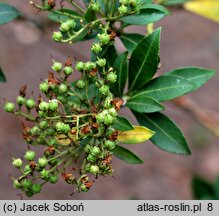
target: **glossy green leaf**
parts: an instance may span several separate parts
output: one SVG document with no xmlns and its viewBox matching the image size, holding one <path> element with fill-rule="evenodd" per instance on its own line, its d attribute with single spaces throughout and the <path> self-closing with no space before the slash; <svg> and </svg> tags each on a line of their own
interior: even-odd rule
<svg viewBox="0 0 219 216">
<path fill-rule="evenodd" d="M 142 8 L 138 14 L 129 15 L 121 18 L 120 20 L 121 20 L 125 23 L 135 25 L 145 25 L 156 22 L 157 21 L 168 15 L 169 15 L 169 11 L 165 8 L 159 5 L 153 5 L 149 4 L 142 7 Z"/>
<path fill-rule="evenodd" d="M 0 25 L 6 24 L 7 23 L 13 20 L 19 16 L 20 16 L 20 12 L 14 7 L 8 4 L 0 2 Z"/>
<path fill-rule="evenodd" d="M 6 78 L 0 66 L 0 82 L 6 82 Z"/>
<path fill-rule="evenodd" d="M 133 130 L 134 128 L 132 124 L 131 124 L 129 120 L 122 116 L 117 116 L 117 119 L 116 124 L 115 122 L 112 126 L 115 130 L 124 131 Z"/>
<path fill-rule="evenodd" d="M 120 38 L 127 50 L 131 53 L 133 52 L 133 51 L 141 40 L 145 37 L 144 36 L 139 34 L 132 33 L 130 34 L 121 34 Z"/>
<path fill-rule="evenodd" d="M 58 10 L 54 10 L 49 14 L 48 18 L 55 22 L 59 22 L 58 23 L 65 21 L 69 19 L 73 19 L 77 21 L 78 20 L 82 19 L 83 17 L 76 12 L 65 8 Z"/>
<path fill-rule="evenodd" d="M 183 95 L 193 90 L 195 86 L 190 82 L 184 78 L 173 75 L 164 75 L 166 76 L 161 76 L 150 81 L 143 89 L 131 97 L 133 98 L 143 96 L 151 97 L 156 100 L 160 102 L 161 101 L 165 101 L 173 99 Z"/>
<path fill-rule="evenodd" d="M 219 200 L 219 176 L 217 176 L 216 180 L 213 186 L 214 187 L 215 199 L 218 200 Z"/>
<path fill-rule="evenodd" d="M 161 28 L 160 28 L 156 30 L 151 34 L 143 39 L 137 46 L 134 50 L 131 56 L 129 64 L 129 91 L 136 90 L 140 88 L 146 84 L 153 77 L 157 70 L 159 62 L 159 58 L 160 38 Z"/>
<path fill-rule="evenodd" d="M 87 8 L 87 10 L 84 17 L 85 17 L 85 19 L 89 22 L 96 20 L 96 14 L 95 13 L 90 6 Z"/>
<path fill-rule="evenodd" d="M 121 97 L 122 97 L 124 89 L 126 84 L 128 73 L 128 61 L 127 56 L 128 58 L 128 54 L 127 52 L 119 55 L 115 60 L 114 64 L 114 68 L 116 72 L 117 76 L 117 79 L 115 83 L 111 85 L 112 93 L 113 91 L 114 96 Z"/>
<path fill-rule="evenodd" d="M 216 71 L 207 69 L 195 67 L 186 67 L 184 68 L 179 68 L 164 74 L 164 76 L 168 75 L 172 75 L 187 79 L 189 81 L 194 84 L 194 87 L 192 91 L 193 91 L 199 88 L 204 85 L 207 81 L 215 75 L 215 72 Z"/>
<path fill-rule="evenodd" d="M 89 27 L 87 24 L 86 26 L 82 28 L 76 32 L 75 32 L 74 36 L 71 40 L 71 42 L 76 42 L 81 40 L 85 38 L 87 35 L 89 31 Z"/>
<path fill-rule="evenodd" d="M 138 96 L 134 96 L 129 99 L 126 104 L 129 108 L 135 111 L 143 113 L 150 113 L 159 111 L 164 110 L 164 106 L 163 106 L 158 102 L 152 98 L 142 95 L 136 95 Z"/>
<path fill-rule="evenodd" d="M 106 59 L 106 65 L 108 69 L 113 65 L 117 57 L 117 53 L 116 49 L 114 45 L 110 45 L 106 51 L 103 55 L 102 57 Z"/>
<path fill-rule="evenodd" d="M 194 198 L 197 199 L 201 200 L 206 199 L 213 199 L 214 197 L 214 192 L 213 185 L 207 181 L 200 177 L 196 176 L 194 178 L 193 176 L 192 183 L 192 190 Z"/>
<path fill-rule="evenodd" d="M 121 146 L 117 145 L 113 150 L 113 154 L 120 159 L 130 164 L 142 164 L 143 162 L 143 160 L 142 160 L 135 154 L 129 150 Z"/>
<path fill-rule="evenodd" d="M 139 0 L 139 3 L 144 5 L 145 4 L 152 3 L 154 1 L 152 0 Z"/>
<path fill-rule="evenodd" d="M 133 125 L 134 129 L 126 131 L 124 131 L 118 135 L 118 141 L 127 144 L 136 144 L 144 142 L 147 140 L 148 140 L 154 135 L 154 131 L 152 131 L 149 129 L 143 126 L 134 126 Z"/>
<path fill-rule="evenodd" d="M 189 155 L 190 151 L 186 141 L 183 134 L 173 121 L 171 121 L 168 117 L 161 113 L 143 114 L 135 112 L 133 112 L 140 125 L 147 127 L 154 131 L 155 131 L 155 135 L 151 138 L 151 140 L 156 146 L 165 151 L 176 154 L 183 155 Z"/>
<path fill-rule="evenodd" d="M 186 3 L 187 2 L 192 0 L 163 0 L 161 3 L 162 5 L 169 6 L 177 5 Z"/>
</svg>

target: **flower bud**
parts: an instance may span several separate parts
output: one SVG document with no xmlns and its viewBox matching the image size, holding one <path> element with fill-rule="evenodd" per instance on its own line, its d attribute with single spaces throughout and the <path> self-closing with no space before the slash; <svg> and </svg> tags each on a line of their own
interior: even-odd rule
<svg viewBox="0 0 219 216">
<path fill-rule="evenodd" d="M 82 71 L 84 68 L 84 63 L 80 61 L 76 63 L 76 70 L 78 71 Z"/>
<path fill-rule="evenodd" d="M 59 62 L 55 62 L 55 60 L 52 66 L 52 69 L 57 72 L 59 72 L 62 68 L 62 64 Z"/>
<path fill-rule="evenodd" d="M 84 151 L 88 153 L 90 153 L 90 152 L 92 148 L 88 143 L 84 148 Z"/>
<path fill-rule="evenodd" d="M 100 12 L 101 6 L 98 2 L 96 2 L 92 4 L 91 7 L 93 11 L 97 13 Z"/>
<path fill-rule="evenodd" d="M 88 71 L 90 71 L 96 67 L 96 64 L 93 62 L 86 62 L 84 65 L 84 69 Z"/>
<path fill-rule="evenodd" d="M 85 86 L 86 85 L 84 80 L 78 80 L 76 84 L 77 87 L 81 89 L 83 89 Z"/>
<path fill-rule="evenodd" d="M 117 116 L 117 112 L 115 108 L 113 107 L 112 109 L 111 107 L 108 111 L 111 116 L 116 117 Z"/>
<path fill-rule="evenodd" d="M 59 32 L 53 32 L 52 39 L 58 42 L 60 42 L 63 38 L 63 37 L 62 33 L 58 31 Z"/>
<path fill-rule="evenodd" d="M 100 93 L 104 95 L 107 95 L 109 92 L 109 86 L 105 85 L 102 85 L 99 89 Z"/>
<path fill-rule="evenodd" d="M 96 157 L 94 155 L 90 154 L 89 154 L 87 158 L 88 161 L 91 162 L 95 162 L 96 161 Z"/>
<path fill-rule="evenodd" d="M 32 184 L 32 181 L 28 179 L 24 179 L 21 183 L 23 188 L 26 189 L 27 189 L 31 188 Z"/>
<path fill-rule="evenodd" d="M 49 84 L 45 82 L 43 84 L 42 82 L 39 86 L 40 91 L 44 93 L 47 93 L 49 89 Z"/>
<path fill-rule="evenodd" d="M 110 141 L 111 140 L 106 140 L 104 143 L 104 147 L 110 150 L 113 150 L 115 147 L 116 146 L 116 142 Z"/>
<path fill-rule="evenodd" d="M 42 101 L 39 105 L 39 109 L 43 111 L 47 111 L 49 108 L 49 103 L 48 103 L 44 101 Z"/>
<path fill-rule="evenodd" d="M 58 132 L 63 133 L 67 133 L 71 130 L 69 125 L 62 122 L 57 122 L 55 126 L 55 127 L 57 131 Z"/>
<path fill-rule="evenodd" d="M 102 47 L 101 47 L 100 43 L 94 43 L 91 48 L 92 51 L 97 54 L 98 53 L 102 51 Z"/>
<path fill-rule="evenodd" d="M 40 173 L 40 177 L 45 180 L 48 180 L 49 176 L 49 172 L 47 170 L 43 169 Z"/>
<path fill-rule="evenodd" d="M 5 104 L 4 109 L 6 112 L 13 113 L 15 109 L 15 107 L 14 103 L 8 102 L 6 103 Z"/>
<path fill-rule="evenodd" d="M 101 152 L 99 147 L 95 146 L 91 149 L 91 154 L 95 156 L 99 155 L 100 153 Z"/>
<path fill-rule="evenodd" d="M 102 122 L 104 121 L 104 114 L 102 112 L 96 115 L 96 120 L 101 123 Z"/>
<path fill-rule="evenodd" d="M 91 173 L 95 175 L 97 175 L 99 172 L 99 167 L 96 165 L 91 165 L 90 170 Z"/>
<path fill-rule="evenodd" d="M 119 13 L 123 15 L 126 14 L 127 14 L 128 10 L 127 6 L 123 5 L 121 5 L 118 9 Z"/>
<path fill-rule="evenodd" d="M 46 129 L 48 125 L 48 122 L 46 121 L 42 121 L 39 123 L 39 127 L 42 129 Z"/>
<path fill-rule="evenodd" d="M 35 183 L 37 184 L 33 184 L 32 187 L 32 192 L 35 193 L 40 193 L 40 192 L 42 188 L 41 184 Z"/>
<path fill-rule="evenodd" d="M 85 192 L 89 191 L 88 190 L 88 189 L 84 183 L 83 182 L 80 186 L 80 191 Z"/>
<path fill-rule="evenodd" d="M 73 70 L 72 67 L 68 66 L 65 66 L 63 69 L 64 74 L 68 76 L 72 74 Z"/>
<path fill-rule="evenodd" d="M 28 161 L 33 161 L 36 155 L 34 151 L 29 150 L 27 151 L 26 152 L 24 156 L 24 158 Z"/>
<path fill-rule="evenodd" d="M 106 64 L 106 59 L 98 59 L 96 62 L 96 64 L 100 67 L 104 67 Z"/>
<path fill-rule="evenodd" d="M 44 158 L 39 158 L 38 161 L 38 165 L 41 167 L 46 167 L 48 164 L 48 160 L 47 159 L 43 157 Z"/>
<path fill-rule="evenodd" d="M 114 123 L 115 119 L 116 118 L 112 116 L 108 114 L 109 115 L 105 115 L 104 118 L 104 124 L 109 125 L 113 123 Z"/>
<path fill-rule="evenodd" d="M 76 26 L 76 24 L 74 20 L 72 19 L 68 19 L 70 20 L 67 20 L 61 24 L 60 29 L 60 31 L 64 32 L 68 32 L 70 30 L 75 28 Z"/>
<path fill-rule="evenodd" d="M 20 106 L 25 105 L 26 101 L 26 99 L 24 97 L 20 96 L 19 95 L 16 99 L 17 104 Z"/>
<path fill-rule="evenodd" d="M 33 99 L 29 99 L 26 101 L 26 105 L 27 109 L 32 109 L 35 105 L 35 101 Z"/>
<path fill-rule="evenodd" d="M 69 87 L 65 84 L 64 83 L 60 84 L 59 88 L 59 92 L 60 94 L 65 93 L 67 92 L 68 88 Z"/>
<path fill-rule="evenodd" d="M 19 168 L 22 166 L 22 160 L 19 158 L 15 159 L 14 159 L 12 163 L 13 166 Z"/>
<path fill-rule="evenodd" d="M 58 176 L 59 175 L 51 175 L 49 179 L 49 181 L 52 185 L 53 184 L 57 183 L 59 179 Z"/>
<path fill-rule="evenodd" d="M 107 34 L 98 34 L 98 37 L 103 45 L 105 45 L 109 43 L 110 41 L 110 36 Z"/>
<path fill-rule="evenodd" d="M 57 101 L 55 100 L 51 100 L 49 103 L 49 109 L 53 111 L 56 111 L 58 109 L 58 105 L 59 106 Z"/>
<path fill-rule="evenodd" d="M 107 74 L 107 80 L 111 83 L 117 82 L 116 81 L 117 77 L 116 73 L 112 72 L 111 72 Z"/>
</svg>

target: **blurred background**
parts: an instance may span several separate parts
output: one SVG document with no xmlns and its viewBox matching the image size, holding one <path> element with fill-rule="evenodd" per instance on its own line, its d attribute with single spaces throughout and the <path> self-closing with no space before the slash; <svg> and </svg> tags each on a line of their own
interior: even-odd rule
<svg viewBox="0 0 219 216">
<path fill-rule="evenodd" d="M 214 181 L 219 174 L 219 139 L 210 132 L 197 121 L 192 113 L 169 102 L 166 111 L 177 123 L 182 129 L 187 139 L 192 152 L 192 156 L 179 156 L 161 151 L 150 142 L 134 146 L 130 148 L 145 161 L 143 165 L 130 165 L 116 158 L 113 159 L 114 177 L 100 177 L 88 193 L 69 195 L 73 190 L 72 186 L 68 185 L 61 179 L 58 184 L 45 186 L 40 194 L 32 199 L 160 199 L 194 199 L 191 188 L 192 176 L 197 175 L 202 176 L 209 181 Z M 0 26 L 0 64 L 7 78 L 7 83 L 0 83 L 0 177 L 0 199 L 20 199 L 18 190 L 14 189 L 9 175 L 18 176 L 16 169 L 12 167 L 10 154 L 20 158 L 28 148 L 23 141 L 21 131 L 21 119 L 4 112 L 3 107 L 3 98 L 14 102 L 21 86 L 27 84 L 29 94 L 34 90 L 35 95 L 38 96 L 38 85 L 41 79 L 45 79 L 52 63 L 52 57 L 62 62 L 69 56 L 82 60 L 89 60 L 89 48 L 91 41 L 69 45 L 58 44 L 51 40 L 51 32 L 59 27 L 49 21 L 46 13 L 35 14 L 35 10 L 26 1 L 4 0 L 21 10 L 23 17 L 6 25 Z M 172 14 L 156 24 L 156 27 L 162 26 L 161 57 L 162 66 L 159 73 L 166 72 L 178 67 L 189 66 L 196 66 L 214 69 L 219 72 L 219 31 L 218 24 L 198 16 L 182 10 L 174 10 Z M 212 116 L 216 121 L 219 110 L 218 90 L 219 76 L 217 73 L 207 84 L 196 92 L 189 95 L 188 99 L 197 105 L 197 110 L 203 110 L 205 119 Z M 145 33 L 145 27 L 127 29 L 128 31 Z M 138 124 L 128 110 L 123 110 L 122 114 L 128 115 L 134 124 Z M 118 40 L 118 46 L 122 47 Z"/>
</svg>

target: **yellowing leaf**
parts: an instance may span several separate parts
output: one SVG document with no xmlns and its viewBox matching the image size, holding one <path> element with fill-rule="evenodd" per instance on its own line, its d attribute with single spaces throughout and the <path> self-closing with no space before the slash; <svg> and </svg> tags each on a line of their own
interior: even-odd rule
<svg viewBox="0 0 219 216">
<path fill-rule="evenodd" d="M 213 21 L 219 22 L 219 1 L 217 0 L 192 0 L 194 1 L 190 1 L 184 4 L 185 9 L 186 9 L 192 12 L 209 19 Z"/>
<path fill-rule="evenodd" d="M 151 138 L 155 133 L 147 128 L 142 126 L 134 126 L 134 128 L 133 130 L 125 131 L 121 132 L 121 133 L 118 137 L 118 141 L 123 142 L 121 143 L 131 144 L 135 144 L 143 142 Z"/>
<path fill-rule="evenodd" d="M 55 135 L 56 142 L 60 145 L 65 146 L 69 146 L 71 142 L 71 140 L 64 134 L 60 134 L 56 136 Z"/>
</svg>

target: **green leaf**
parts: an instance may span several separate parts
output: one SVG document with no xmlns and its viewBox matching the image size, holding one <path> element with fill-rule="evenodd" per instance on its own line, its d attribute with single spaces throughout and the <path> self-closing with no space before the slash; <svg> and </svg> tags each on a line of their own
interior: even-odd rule
<svg viewBox="0 0 219 216">
<path fill-rule="evenodd" d="M 132 53 L 134 49 L 135 49 L 138 44 L 144 37 L 143 35 L 133 33 L 131 34 L 121 34 L 120 38 L 127 50 L 131 53 Z"/>
<path fill-rule="evenodd" d="M 122 97 L 124 89 L 126 84 L 128 73 L 128 61 L 127 56 L 128 58 L 128 53 L 127 52 L 120 54 L 115 60 L 114 64 L 113 64 L 116 71 L 117 77 L 117 81 L 109 87 L 113 90 L 114 96 L 121 97 Z"/>
<path fill-rule="evenodd" d="M 185 2 L 192 1 L 190 0 L 163 0 L 161 4 L 166 6 L 170 6 L 175 5 L 184 4 Z"/>
<path fill-rule="evenodd" d="M 140 5 L 141 4 L 145 4 L 152 3 L 153 0 L 139 0 Z"/>
<path fill-rule="evenodd" d="M 92 21 L 96 20 L 96 15 L 94 11 L 92 9 L 90 5 L 87 9 L 87 10 L 84 17 L 85 17 L 85 18 L 88 22 L 92 22 Z"/>
<path fill-rule="evenodd" d="M 202 178 L 197 176 L 195 176 L 194 178 L 193 176 L 192 183 L 192 189 L 194 198 L 197 199 L 201 200 L 206 199 L 213 199 L 214 197 L 214 192 L 212 184 L 208 182 Z"/>
<path fill-rule="evenodd" d="M 69 19 L 74 19 L 76 21 L 84 18 L 76 12 L 65 8 L 58 10 L 54 10 L 49 14 L 48 18 L 53 21 L 56 22 L 60 23 L 61 22 L 65 21 Z"/>
<path fill-rule="evenodd" d="M 117 119 L 116 124 L 115 122 L 112 126 L 115 130 L 124 131 L 133 130 L 134 128 L 132 124 L 131 124 L 129 120 L 122 116 L 117 116 Z"/>
<path fill-rule="evenodd" d="M 139 157 L 129 150 L 121 146 L 117 145 L 113 150 L 113 154 L 120 159 L 130 164 L 142 164 L 143 162 L 144 161 L 139 158 Z"/>
<path fill-rule="evenodd" d="M 161 28 L 159 28 L 151 34 L 143 39 L 134 50 L 131 56 L 129 64 L 129 91 L 138 89 L 145 85 L 149 80 L 153 77 L 157 70 L 159 62 L 159 56 L 160 38 Z"/>
<path fill-rule="evenodd" d="M 129 99 L 126 104 L 129 108 L 135 111 L 143 113 L 150 113 L 159 111 L 164 110 L 164 106 L 163 106 L 158 102 L 152 98 L 142 95 L 136 95 L 138 96 L 134 96 Z"/>
<path fill-rule="evenodd" d="M 114 45 L 110 45 L 109 47 L 103 56 L 104 59 L 105 57 L 107 64 L 106 62 L 106 66 L 109 68 L 112 67 L 113 63 L 114 65 L 115 60 L 117 57 L 117 53 L 116 49 Z"/>
<path fill-rule="evenodd" d="M 219 176 L 217 176 L 215 183 L 213 187 L 214 187 L 215 199 L 215 200 L 219 200 Z"/>
<path fill-rule="evenodd" d="M 144 114 L 136 113 L 138 112 L 133 112 L 140 125 L 147 127 L 156 132 L 154 136 L 150 139 L 156 146 L 165 151 L 181 155 L 189 155 L 190 151 L 186 141 L 183 134 L 179 128 L 177 127 L 175 123 L 171 121 L 168 117 L 161 113 Z"/>
<path fill-rule="evenodd" d="M 124 131 L 118 135 L 118 141 L 127 144 L 136 144 L 141 143 L 145 141 L 150 139 L 154 134 L 154 132 L 147 128 L 142 126 L 134 126 L 133 125 L 134 129 L 126 131 Z"/>
<path fill-rule="evenodd" d="M 0 66 L 0 82 L 6 82 L 6 78 Z"/>
<path fill-rule="evenodd" d="M 75 33 L 74 38 L 73 37 L 71 41 L 74 42 L 76 42 L 81 40 L 88 34 L 89 30 L 89 26 L 88 25 L 82 28 L 78 31 Z"/>
<path fill-rule="evenodd" d="M 169 15 L 169 11 L 165 8 L 159 5 L 150 5 L 150 4 L 142 7 L 142 8 L 138 14 L 129 15 L 121 18 L 120 20 L 124 22 L 125 23 L 135 25 L 145 25 L 156 22 L 157 21 L 168 15 Z"/>
<path fill-rule="evenodd" d="M 193 84 L 184 78 L 172 75 L 164 75 L 166 76 L 161 76 L 150 81 L 142 90 L 137 92 L 136 94 L 131 97 L 133 98 L 143 96 L 150 97 L 160 102 L 161 101 L 165 101 L 170 100 L 183 95 L 193 90 L 194 86 L 194 84 Z"/>
<path fill-rule="evenodd" d="M 194 89 L 193 87 L 192 91 L 198 90 L 197 89 L 204 85 L 207 81 L 215 75 L 215 72 L 216 71 L 207 69 L 195 67 L 186 67 L 184 68 L 180 68 L 176 69 L 164 74 L 164 76 L 168 75 L 172 75 L 187 79 L 189 81 L 194 84 Z"/>
<path fill-rule="evenodd" d="M 4 3 L 0 3 L 0 25 L 1 25 L 5 24 L 11 21 L 19 16 L 20 16 L 20 12 L 14 7 L 8 4 Z"/>
</svg>

